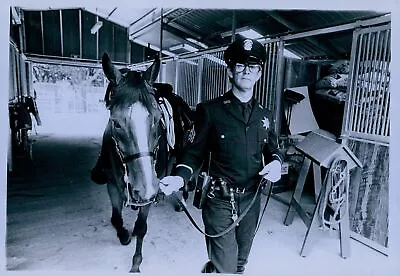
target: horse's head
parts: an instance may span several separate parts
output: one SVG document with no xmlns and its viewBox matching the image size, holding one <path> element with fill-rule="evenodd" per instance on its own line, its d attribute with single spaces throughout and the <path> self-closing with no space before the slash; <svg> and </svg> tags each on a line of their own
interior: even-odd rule
<svg viewBox="0 0 400 276">
<path fill-rule="evenodd" d="M 109 131 L 117 150 L 123 164 L 125 181 L 131 185 L 134 200 L 139 204 L 151 201 L 156 195 L 158 191 L 158 180 L 155 172 L 153 159 L 158 143 L 158 125 L 161 116 L 153 93 L 152 85 L 158 74 L 160 66 L 159 59 L 156 59 L 152 65 L 144 72 L 130 71 L 125 69 L 119 70 L 113 65 L 108 55 L 104 54 L 102 60 L 103 71 L 110 82 L 107 91 L 107 100 L 110 112 Z"/>
</svg>

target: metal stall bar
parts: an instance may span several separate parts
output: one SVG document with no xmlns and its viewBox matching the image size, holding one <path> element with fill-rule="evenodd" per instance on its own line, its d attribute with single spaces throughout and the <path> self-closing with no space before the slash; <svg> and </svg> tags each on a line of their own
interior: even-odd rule
<svg viewBox="0 0 400 276">
<path fill-rule="evenodd" d="M 364 60 L 366 58 L 364 57 L 366 53 L 363 48 L 364 35 L 362 34 L 361 33 L 359 40 L 359 56 L 357 60 L 356 59 L 354 65 L 357 69 L 357 74 L 354 75 L 355 79 L 355 83 L 353 83 L 354 87 L 356 90 L 355 95 L 356 99 L 355 104 L 356 108 L 354 116 L 352 118 L 353 124 L 352 129 L 357 130 L 355 129 L 359 129 L 359 125 L 361 120 L 362 108 L 362 101 L 363 103 L 362 92 L 363 80 L 361 76 L 365 75 L 364 68 L 360 66 L 360 60 Z"/>
<path fill-rule="evenodd" d="M 387 50 L 386 49 L 385 64 L 385 83 L 383 88 L 384 92 L 383 96 L 384 98 L 384 113 L 382 117 L 383 124 L 382 131 L 382 135 L 385 136 L 389 136 L 390 134 L 389 128 L 390 124 L 389 114 L 390 98 L 390 62 L 391 56 L 390 43 L 386 43 L 385 45 Z M 389 42 L 391 39 L 391 34 L 390 30 L 387 30 L 387 35 Z"/>
<path fill-rule="evenodd" d="M 282 41 L 277 42 L 278 50 L 277 48 L 276 65 L 276 78 L 274 82 L 276 84 L 276 88 L 273 94 L 275 98 L 275 130 L 279 138 L 281 127 L 282 114 L 283 106 L 283 93 L 284 71 L 284 41 L 280 40 Z"/>
<path fill-rule="evenodd" d="M 349 77 L 350 82 L 348 88 L 348 100 L 346 101 L 345 112 L 342 134 L 343 138 L 349 138 L 381 144 L 389 144 L 389 113 L 390 93 L 389 89 L 390 79 L 390 23 L 386 25 L 355 30 L 353 34 L 353 40 L 351 64 L 351 74 Z"/>
<path fill-rule="evenodd" d="M 254 96 L 260 101 L 260 103 L 264 106 L 271 110 L 274 114 L 274 118 L 276 121 L 276 130 L 278 134 L 281 131 L 279 126 L 281 119 L 282 101 L 283 73 L 283 53 L 284 41 L 274 40 L 265 44 L 265 48 L 267 53 L 267 61 L 264 65 L 261 81 L 256 84 Z"/>
<path fill-rule="evenodd" d="M 379 97 L 378 101 L 379 109 L 377 113 L 378 118 L 382 118 L 384 106 L 385 106 L 385 101 L 384 103 L 385 95 L 385 81 L 387 80 L 387 76 L 385 72 L 387 72 L 387 67 L 386 69 L 387 63 L 386 61 L 387 47 L 384 46 L 387 45 L 389 33 L 387 29 L 382 36 L 382 40 L 380 43 L 380 53 L 382 53 L 383 54 L 379 56 L 379 68 L 380 72 L 379 74 L 380 78 L 378 84 L 379 89 L 380 89 L 382 94 Z M 381 125 L 382 120 L 375 120 L 372 131 L 374 135 L 380 135 L 382 134 L 381 129 L 382 123 Z"/>
<path fill-rule="evenodd" d="M 211 54 L 207 54 L 203 55 L 204 63 L 204 73 L 202 77 L 203 79 L 203 84 L 202 86 L 204 90 L 204 95 L 203 100 L 209 100 L 217 97 L 221 95 L 225 92 L 227 77 L 225 62 L 223 60 L 223 52 L 219 51 Z"/>
<path fill-rule="evenodd" d="M 370 59 L 371 37 L 371 33 L 368 33 L 367 38 L 364 45 L 365 54 L 364 59 L 359 61 L 359 64 L 362 68 L 362 75 L 358 77 L 362 78 L 361 79 L 360 84 L 361 82 L 361 108 L 360 117 L 359 115 L 356 131 L 361 133 L 364 132 L 363 125 L 363 123 L 365 119 L 366 111 L 368 107 L 368 90 L 366 86 L 368 86 L 367 77 L 368 73 L 367 70 L 367 66 L 365 66 L 366 60 Z"/>
<path fill-rule="evenodd" d="M 380 43 L 381 39 L 381 32 L 377 32 L 376 36 L 375 47 L 375 51 L 372 74 L 373 74 L 373 81 L 372 85 L 373 93 L 373 98 L 375 99 L 372 106 L 372 110 L 375 110 L 375 113 L 370 112 L 370 119 L 367 126 L 367 132 L 372 134 L 376 134 L 374 126 L 378 120 L 377 119 L 379 118 L 378 113 L 381 108 L 380 101 L 382 92 L 381 88 L 379 84 L 382 78 L 382 72 L 380 71 L 381 63 L 382 49 L 379 47 L 383 44 Z"/>
<path fill-rule="evenodd" d="M 203 58 L 199 58 L 198 60 L 197 75 L 197 88 L 196 86 L 197 94 L 197 100 L 196 104 L 201 102 L 203 97 L 202 92 L 202 83 L 203 83 L 202 79 L 204 64 L 204 60 Z"/>
<path fill-rule="evenodd" d="M 369 125 L 372 120 L 371 117 L 373 116 L 372 111 L 373 111 L 375 106 L 374 101 L 375 101 L 376 91 L 374 85 L 376 81 L 375 74 L 375 69 L 376 51 L 377 41 L 376 43 L 377 33 L 371 33 L 371 53 L 370 58 L 367 62 L 366 60 L 364 66 L 366 66 L 370 65 L 367 73 L 366 76 L 368 80 L 367 92 L 368 96 L 368 104 L 365 116 L 365 119 L 363 123 L 364 132 L 369 133 Z"/>
<path fill-rule="evenodd" d="M 362 39 L 359 36 L 359 31 L 357 28 L 353 33 L 353 37 L 352 41 L 353 41 L 351 52 L 352 53 L 350 61 L 350 73 L 348 78 L 349 82 L 347 89 L 347 99 L 345 102 L 345 107 L 344 112 L 345 110 L 344 122 L 342 125 L 342 129 L 341 133 L 346 133 L 353 128 L 355 122 L 354 121 L 355 115 L 358 111 L 358 101 L 355 97 L 359 94 L 354 90 L 355 85 L 354 84 L 357 80 L 359 68 L 357 65 L 357 62 L 360 58 L 361 50 L 360 52 L 361 43 L 355 43 L 358 39 Z"/>
</svg>

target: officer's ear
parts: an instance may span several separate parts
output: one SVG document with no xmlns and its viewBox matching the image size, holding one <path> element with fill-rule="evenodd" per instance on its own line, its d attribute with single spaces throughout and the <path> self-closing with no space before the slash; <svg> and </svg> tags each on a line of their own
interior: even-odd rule
<svg viewBox="0 0 400 276">
<path fill-rule="evenodd" d="M 228 78 L 231 79 L 233 78 L 234 74 L 234 67 L 232 65 L 228 65 L 227 70 Z"/>
<path fill-rule="evenodd" d="M 262 74 L 262 66 L 261 68 L 258 72 L 257 76 L 257 80 L 256 80 L 257 82 L 260 78 Z"/>
</svg>

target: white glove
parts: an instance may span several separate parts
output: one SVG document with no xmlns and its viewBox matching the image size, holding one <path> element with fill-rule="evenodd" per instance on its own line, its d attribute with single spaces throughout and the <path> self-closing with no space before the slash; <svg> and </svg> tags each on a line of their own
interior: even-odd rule
<svg viewBox="0 0 400 276">
<path fill-rule="evenodd" d="M 264 179 L 268 180 L 272 182 L 277 182 L 281 177 L 281 164 L 278 160 L 274 160 L 266 165 L 259 173 L 259 175 L 262 175 Z"/>
<path fill-rule="evenodd" d="M 166 176 L 160 180 L 160 188 L 162 192 L 166 195 L 169 195 L 176 191 L 178 191 L 184 185 L 184 181 L 182 177 L 178 176 Z"/>
</svg>

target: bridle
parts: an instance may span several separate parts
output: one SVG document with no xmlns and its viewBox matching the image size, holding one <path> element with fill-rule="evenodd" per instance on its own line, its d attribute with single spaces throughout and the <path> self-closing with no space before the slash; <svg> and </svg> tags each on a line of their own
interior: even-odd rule
<svg viewBox="0 0 400 276">
<path fill-rule="evenodd" d="M 134 207 L 132 208 L 142 207 L 154 203 L 156 200 L 158 193 L 155 194 L 150 200 L 144 201 L 134 201 L 133 198 L 132 183 L 129 182 L 127 163 L 144 157 L 150 156 L 154 162 L 154 158 L 157 154 L 158 148 L 158 142 L 153 151 L 142 151 L 132 154 L 127 155 L 125 156 L 120 148 L 116 139 L 113 133 L 113 129 L 111 126 L 111 137 L 114 144 L 115 150 L 117 153 L 121 162 L 123 169 L 123 175 L 122 179 L 124 186 L 124 191 L 126 196 L 126 200 L 124 204 L 125 207 Z"/>
<path fill-rule="evenodd" d="M 113 140 L 116 151 L 121 161 L 123 169 L 123 175 L 122 180 L 124 184 L 124 190 L 126 194 L 126 200 L 124 204 L 125 207 L 142 207 L 154 203 L 157 197 L 157 194 L 147 201 L 134 201 L 133 198 L 132 183 L 129 182 L 127 164 L 129 162 L 143 157 L 150 156 L 153 160 L 156 155 L 157 147 L 156 147 L 155 151 L 151 152 L 150 151 L 140 152 L 124 156 L 118 145 L 116 140 L 113 135 L 111 140 Z"/>
</svg>

